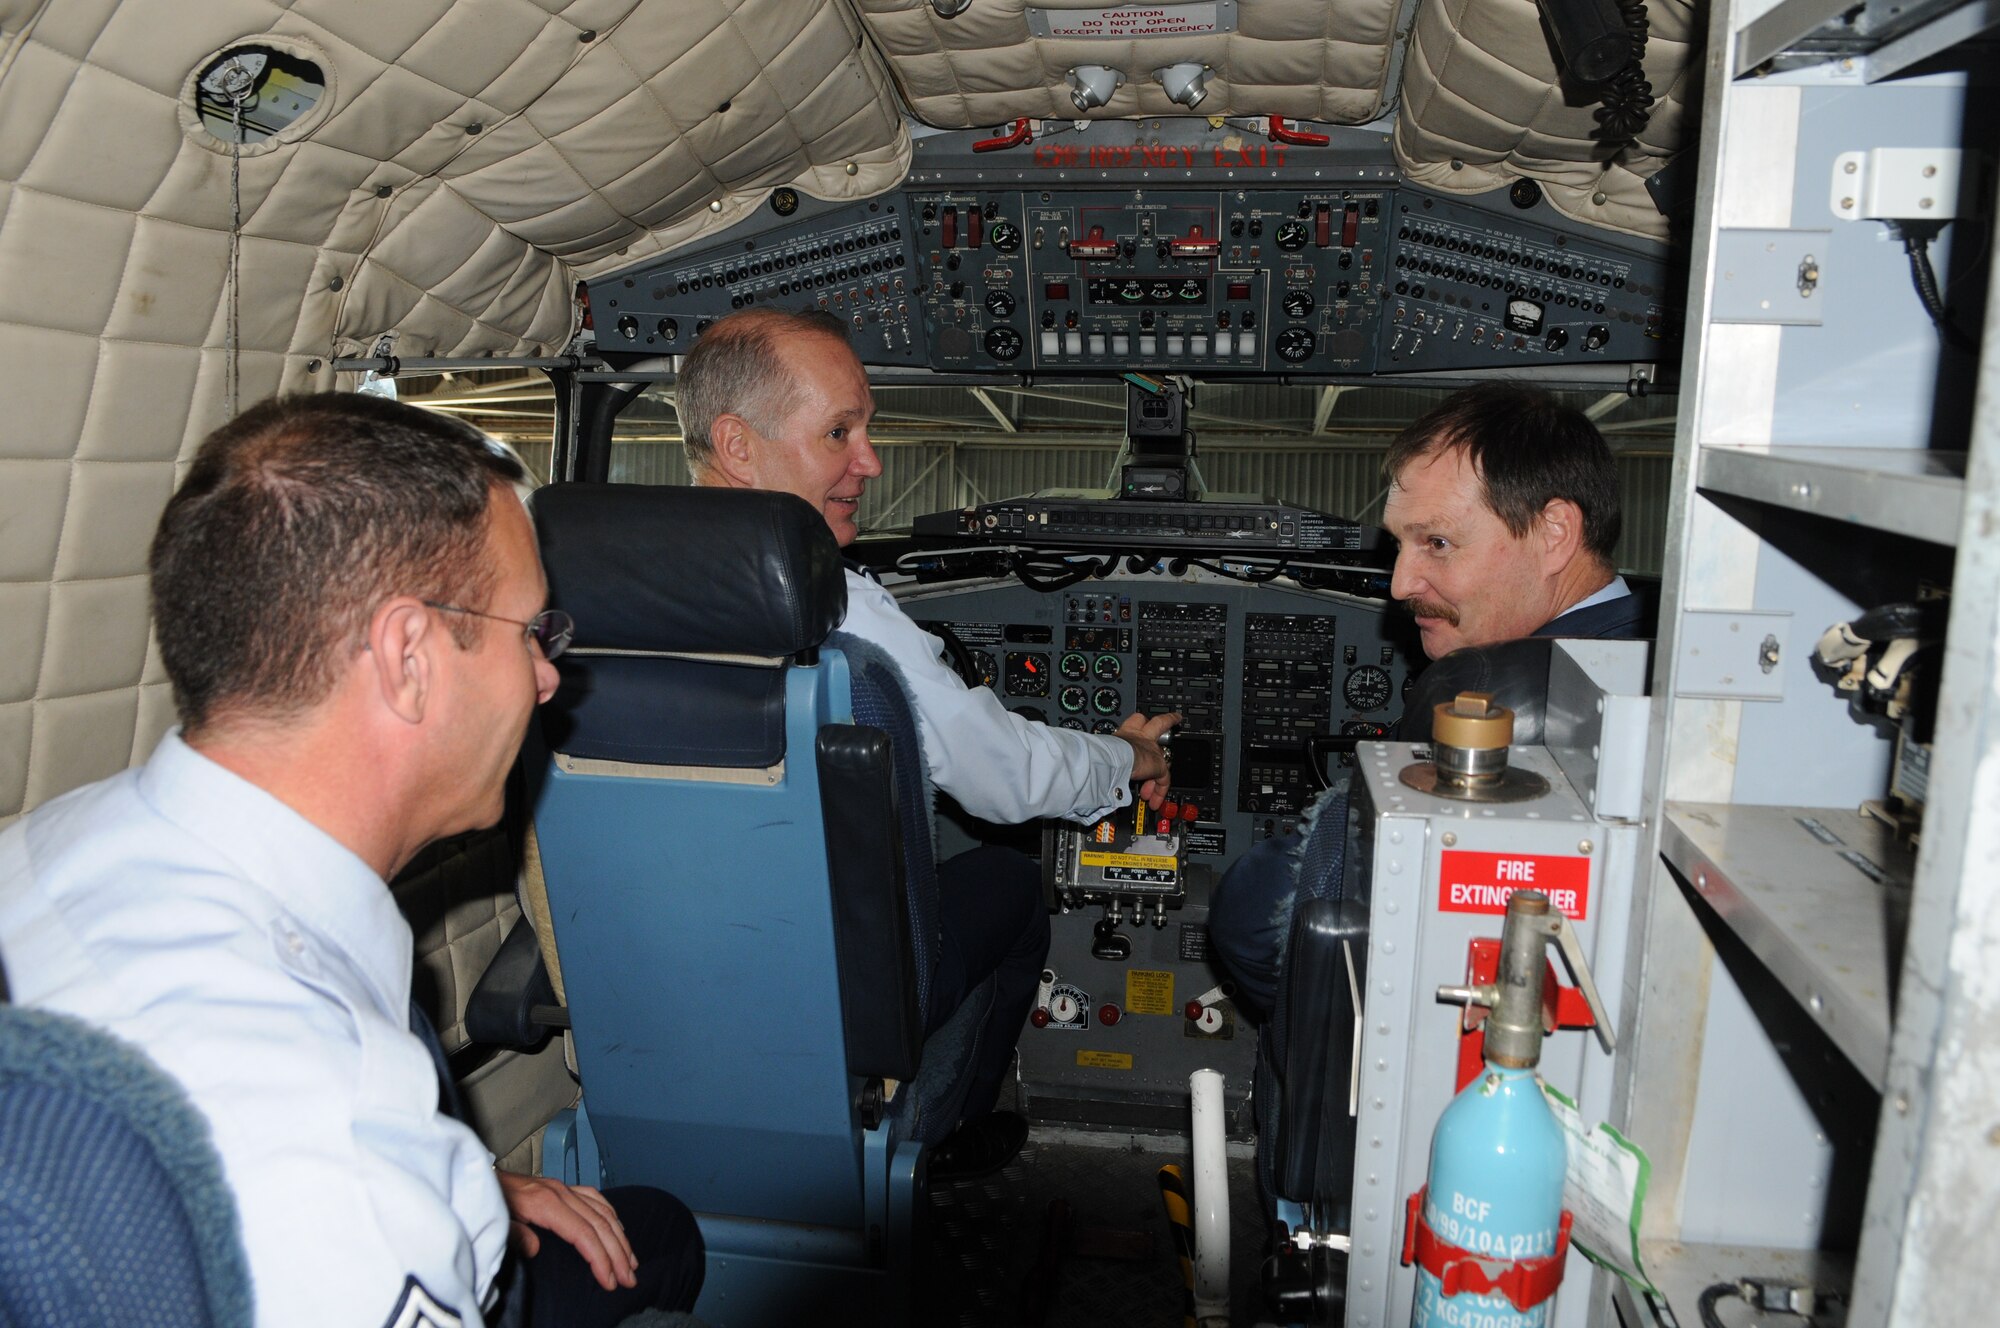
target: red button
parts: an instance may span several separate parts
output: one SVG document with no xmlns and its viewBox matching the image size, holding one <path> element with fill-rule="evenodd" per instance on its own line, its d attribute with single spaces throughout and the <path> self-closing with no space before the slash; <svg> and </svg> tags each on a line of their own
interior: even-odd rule
<svg viewBox="0 0 2000 1328">
<path fill-rule="evenodd" d="M 1045 1028 L 1049 1025 L 1051 1018 L 1049 1011 L 1044 1007 L 1038 1007 L 1031 1012 L 1030 1021 L 1035 1028 Z"/>
<path fill-rule="evenodd" d="M 1198 1020 L 1205 1009 L 1199 1000 L 1189 999 L 1184 1008 L 1184 1015 L 1189 1021 Z"/>
<path fill-rule="evenodd" d="M 1199 819 L 1198 808 L 1194 803 L 1182 804 L 1181 815 L 1186 821 L 1193 822 Z"/>
<path fill-rule="evenodd" d="M 1101 1006 L 1098 1011 L 1098 1017 L 1100 1024 L 1107 1027 L 1117 1024 L 1122 1017 L 1122 1010 L 1115 1004 L 1108 1003 Z"/>
<path fill-rule="evenodd" d="M 1178 803 L 1169 800 L 1162 803 L 1159 810 L 1159 816 L 1164 820 L 1170 821 L 1177 818 L 1180 814 L 1180 807 Z"/>
</svg>

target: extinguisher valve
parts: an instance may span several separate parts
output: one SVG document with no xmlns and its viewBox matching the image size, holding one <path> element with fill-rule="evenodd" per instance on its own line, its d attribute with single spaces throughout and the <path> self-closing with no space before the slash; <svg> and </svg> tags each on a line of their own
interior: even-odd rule
<svg viewBox="0 0 2000 1328">
<path fill-rule="evenodd" d="M 1484 1046 L 1488 1060 L 1504 1066 L 1529 1067 L 1538 1064 L 1545 1030 L 1542 1006 L 1544 955 L 1547 944 L 1553 940 L 1590 1010 L 1600 1042 L 1607 1053 L 1614 1049 L 1614 1035 L 1573 929 L 1542 892 L 1522 890 L 1509 897 L 1502 933 L 1498 981 L 1476 986 L 1439 986 L 1437 1000 L 1489 1009 Z"/>
</svg>

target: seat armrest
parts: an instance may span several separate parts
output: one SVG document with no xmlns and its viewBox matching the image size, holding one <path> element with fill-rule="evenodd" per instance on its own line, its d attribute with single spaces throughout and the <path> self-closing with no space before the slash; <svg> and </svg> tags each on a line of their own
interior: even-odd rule
<svg viewBox="0 0 2000 1328">
<path fill-rule="evenodd" d="M 912 940 L 901 825 L 897 811 L 890 738 L 883 730 L 861 725 L 830 724 L 820 728 L 816 745 L 848 1068 L 853 1075 L 907 1080 L 916 1077 L 924 1034 Z"/>
<path fill-rule="evenodd" d="M 568 1027 L 567 1013 L 558 1003 L 541 956 L 539 941 L 524 917 L 516 922 L 475 986 L 465 1011 L 465 1029 L 470 1043 L 526 1048 L 539 1044 L 552 1027 Z"/>
</svg>

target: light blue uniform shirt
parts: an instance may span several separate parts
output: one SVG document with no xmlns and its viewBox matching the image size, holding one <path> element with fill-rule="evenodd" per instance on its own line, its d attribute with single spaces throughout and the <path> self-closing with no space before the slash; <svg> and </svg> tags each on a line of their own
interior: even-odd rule
<svg viewBox="0 0 2000 1328">
<path fill-rule="evenodd" d="M 1134 748 L 1122 739 L 1067 730 L 1026 720 L 1006 710 L 991 688 L 969 687 L 939 659 L 944 643 L 911 620 L 886 588 L 850 569 L 846 574 L 848 610 L 840 629 L 877 645 L 895 659 L 911 692 L 932 781 L 972 814 L 1002 824 L 1016 824 L 1038 817 L 1068 818 L 1088 823 L 1130 803 Z"/>
<path fill-rule="evenodd" d="M 190 749 L 172 732 L 146 765 L 55 800 L 0 834 L 0 951 L 17 1002 L 73 1014 L 136 1044 L 184 1086 L 209 1123 L 236 1200 L 255 1291 L 258 1323 L 269 1328 L 369 1328 L 394 1322 L 476 1325 L 504 1251 L 509 1222 L 488 1152 L 468 1127 L 439 1113 L 435 1063 L 408 1027 L 413 935 L 381 878 L 350 851 L 271 796 Z"/>
</svg>

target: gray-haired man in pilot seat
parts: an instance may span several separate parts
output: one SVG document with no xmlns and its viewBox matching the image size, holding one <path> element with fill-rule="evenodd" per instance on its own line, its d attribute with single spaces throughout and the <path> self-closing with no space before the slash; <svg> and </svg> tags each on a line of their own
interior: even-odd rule
<svg viewBox="0 0 2000 1328">
<path fill-rule="evenodd" d="M 208 1123 L 238 1210 L 259 1325 L 612 1325 L 645 1308 L 690 1309 L 703 1281 L 702 1242 L 686 1207 L 658 1190 L 599 1191 L 495 1171 L 493 1155 L 450 1109 L 454 1090 L 433 1033 L 411 1000 L 413 935 L 385 884 L 429 841 L 496 822 L 504 784 L 534 707 L 553 692 L 568 620 L 544 611 L 547 590 L 512 462 L 458 423 L 376 397 L 328 394 L 267 400 L 210 436 L 167 507 L 151 550 L 152 594 L 160 651 L 182 719 L 145 765 L 48 803 L 0 835 L 0 945 L 17 1002 L 69 1013 L 137 1045 L 183 1087 Z"/>
<path fill-rule="evenodd" d="M 842 548 L 858 535 L 857 512 L 865 486 L 883 470 L 867 434 L 874 404 L 866 373 L 837 318 L 760 308 L 728 316 L 705 331 L 677 381 L 677 404 L 691 471 L 698 485 L 776 490 L 799 495 L 821 512 Z M 1158 740 L 1180 717 L 1130 715 L 1113 735 L 1089 735 L 1030 722 L 1005 710 L 990 689 L 967 686 L 939 660 L 943 644 L 906 616 L 886 589 L 850 565 L 844 631 L 876 644 L 895 660 L 908 684 L 933 782 L 976 816 L 1008 825 L 1044 816 L 1092 821 L 1138 797 L 1158 808 L 1168 788 L 1167 766 Z M 1012 850 L 983 846 L 939 866 L 944 944 L 925 1021 L 933 1031 L 989 973 L 998 978 L 993 1012 L 983 1030 L 962 1126 L 933 1151 L 929 1174 L 938 1181 L 964 1178 L 995 1170 L 1013 1157 L 1027 1137 L 1025 1120 L 993 1109 L 1046 957 L 1050 934 L 1034 863 Z"/>
</svg>

